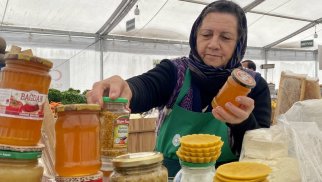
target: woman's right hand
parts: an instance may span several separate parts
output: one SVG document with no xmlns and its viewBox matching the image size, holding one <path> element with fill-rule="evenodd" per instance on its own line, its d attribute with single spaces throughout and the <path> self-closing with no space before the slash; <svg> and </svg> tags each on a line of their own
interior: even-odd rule
<svg viewBox="0 0 322 182">
<path fill-rule="evenodd" d="M 130 88 L 127 82 L 119 76 L 116 75 L 111 77 L 93 84 L 92 90 L 88 91 L 86 95 L 87 101 L 87 103 L 92 104 L 99 104 L 102 108 L 103 104 L 103 96 L 108 96 L 112 99 L 115 99 L 119 97 L 127 98 L 130 101 L 132 97 L 132 93 Z M 129 102 L 128 105 L 129 107 Z"/>
</svg>

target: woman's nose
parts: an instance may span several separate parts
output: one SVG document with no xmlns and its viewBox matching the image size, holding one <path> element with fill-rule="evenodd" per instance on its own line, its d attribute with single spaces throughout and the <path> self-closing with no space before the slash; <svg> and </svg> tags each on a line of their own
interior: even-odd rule
<svg viewBox="0 0 322 182">
<path fill-rule="evenodd" d="M 213 36 L 211 40 L 210 38 L 210 41 L 208 45 L 209 48 L 214 49 L 218 49 L 220 46 L 219 41 L 219 37 L 217 36 Z"/>
</svg>

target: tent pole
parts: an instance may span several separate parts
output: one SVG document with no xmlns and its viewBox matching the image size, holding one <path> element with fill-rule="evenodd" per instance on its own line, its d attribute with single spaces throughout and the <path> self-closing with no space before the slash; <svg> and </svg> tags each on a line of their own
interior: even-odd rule
<svg viewBox="0 0 322 182">
<path fill-rule="evenodd" d="M 269 49 L 264 49 L 264 56 L 265 64 L 268 64 L 267 58 L 268 50 Z M 268 75 L 268 69 L 265 69 L 264 72 L 265 77 L 264 75 L 264 77 L 266 81 L 268 81 L 268 77 L 267 79 Z M 273 83 L 273 80 L 272 81 Z"/>
</svg>

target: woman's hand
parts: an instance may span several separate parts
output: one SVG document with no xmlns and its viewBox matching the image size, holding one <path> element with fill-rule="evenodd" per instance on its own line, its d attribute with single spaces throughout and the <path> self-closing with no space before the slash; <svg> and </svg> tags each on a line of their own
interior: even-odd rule
<svg viewBox="0 0 322 182">
<path fill-rule="evenodd" d="M 236 97 L 236 102 L 237 102 L 241 105 L 238 107 L 229 102 L 225 104 L 225 109 L 219 106 L 218 106 L 212 110 L 212 115 L 213 113 L 214 117 L 223 122 L 233 124 L 239 124 L 246 120 L 249 116 L 252 111 L 253 111 L 254 107 L 254 100 L 248 97 L 244 96 L 240 96 Z"/>
<path fill-rule="evenodd" d="M 108 96 L 112 99 L 115 99 L 119 97 L 127 98 L 130 101 L 132 97 L 132 93 L 128 84 L 128 83 L 119 76 L 113 76 L 111 77 L 106 79 L 95 83 L 94 84 L 92 88 L 93 89 L 86 93 L 87 102 L 90 104 L 98 104 L 102 106 L 103 106 L 103 101 L 102 97 L 104 96 Z M 129 102 L 128 105 L 129 107 Z"/>
</svg>

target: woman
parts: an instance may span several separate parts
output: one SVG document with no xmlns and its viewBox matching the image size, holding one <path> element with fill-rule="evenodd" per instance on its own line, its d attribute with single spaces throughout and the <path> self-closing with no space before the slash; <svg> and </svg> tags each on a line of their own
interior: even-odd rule
<svg viewBox="0 0 322 182">
<path fill-rule="evenodd" d="M 130 108 L 133 113 L 146 111 L 157 106 L 161 110 L 158 122 L 158 132 L 156 150 L 164 154 L 164 165 L 168 168 L 169 176 L 174 176 L 180 168 L 178 158 L 175 153 L 179 146 L 179 138 L 184 135 L 196 133 L 206 133 L 220 135 L 224 142 L 221 157 L 216 161 L 218 165 L 238 159 L 245 131 L 263 127 L 269 127 L 271 111 L 270 104 L 270 96 L 266 81 L 253 71 L 257 84 L 248 96 L 239 96 L 234 99 L 242 105 L 238 107 L 226 102 L 225 107 L 229 112 L 220 107 L 212 108 L 210 102 L 225 82 L 233 69 L 241 66 L 240 62 L 244 55 L 247 42 L 247 24 L 245 15 L 242 9 L 234 3 L 229 1 L 217 1 L 207 5 L 193 25 L 189 41 L 191 49 L 189 57 L 184 57 L 172 60 L 164 60 L 153 69 L 141 75 L 129 79 L 125 81 L 117 75 L 94 84 L 92 90 L 87 94 L 88 103 L 98 103 L 102 105 L 102 94 L 107 93 L 111 98 L 124 97 L 130 99 Z"/>
</svg>

